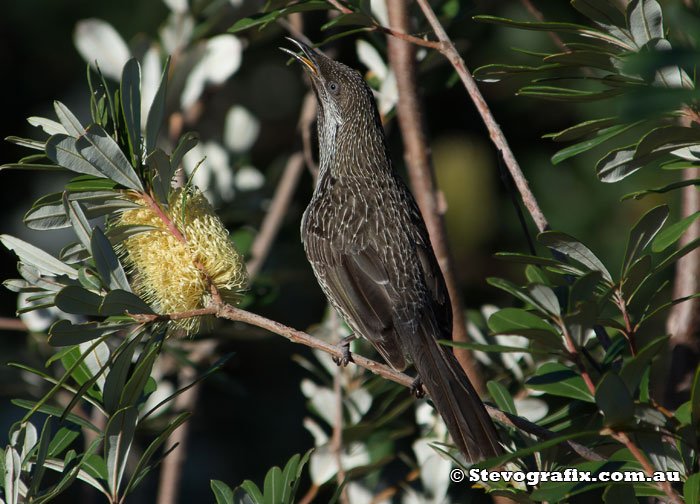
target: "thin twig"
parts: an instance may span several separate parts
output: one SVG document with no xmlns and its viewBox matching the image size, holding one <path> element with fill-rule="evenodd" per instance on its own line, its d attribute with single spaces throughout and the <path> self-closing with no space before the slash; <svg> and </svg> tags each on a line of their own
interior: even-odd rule
<svg viewBox="0 0 700 504">
<path fill-rule="evenodd" d="M 342 375 L 345 371 L 344 366 L 338 366 L 335 371 L 333 378 L 333 384 L 335 399 L 335 411 L 331 442 L 331 449 L 334 454 L 336 460 L 337 468 L 336 480 L 339 487 L 342 485 L 346 477 L 346 473 L 342 465 L 343 439 L 342 435 L 343 429 L 343 402 Z M 337 312 L 332 308 L 330 312 L 331 334 L 331 341 L 335 342 L 339 341 L 338 331 L 339 327 L 339 320 Z M 343 504 L 349 504 L 349 500 L 346 487 L 343 487 L 339 500 Z"/>
<path fill-rule="evenodd" d="M 236 322 L 243 322 L 269 331 L 284 337 L 293 343 L 297 343 L 322 351 L 339 358 L 343 357 L 342 351 L 338 346 L 316 338 L 304 332 L 290 327 L 257 314 L 240 309 L 228 304 L 213 304 L 206 308 L 179 313 L 162 315 L 144 314 L 134 314 L 130 316 L 141 323 L 159 321 L 176 320 L 193 316 L 212 315 Z M 403 373 L 396 371 L 390 367 L 357 354 L 352 354 L 353 363 L 371 372 L 409 388 L 414 384 L 414 378 Z M 522 418 L 507 414 L 496 408 L 487 406 L 487 411 L 492 418 L 530 434 L 540 437 L 547 436 L 551 438 L 558 435 Z M 601 460 L 600 456 L 573 441 L 568 441 L 563 444 L 571 448 L 582 457 L 588 460 Z M 424 392 L 428 395 L 427 391 L 424 386 Z"/>
<path fill-rule="evenodd" d="M 266 259 L 284 218 L 287 212 L 288 207 L 303 171 L 304 163 L 302 152 L 293 153 L 289 158 L 270 205 L 261 226 L 260 230 L 253 243 L 250 250 L 251 257 L 247 264 L 247 269 L 251 278 L 256 276 Z"/>
<path fill-rule="evenodd" d="M 444 277 L 451 301 L 453 317 L 453 340 L 459 342 L 468 342 L 462 299 L 455 276 L 454 262 L 450 252 L 444 221 L 440 211 L 433 167 L 426 139 L 422 109 L 416 83 L 415 47 L 406 41 L 390 37 L 388 41 L 388 59 L 396 75 L 399 98 L 397 106 L 397 116 L 403 139 L 405 161 L 417 203 L 425 220 L 433 248 Z M 480 395 L 485 392 L 485 384 L 478 364 L 472 353 L 458 348 L 455 354 Z M 387 0 L 387 7 L 390 23 L 396 32 L 409 30 L 408 6 L 404 0 Z"/>
<path fill-rule="evenodd" d="M 530 189 L 527 182 L 503 133 L 480 92 L 465 63 L 434 13 L 427 0 L 416 0 L 418 4 L 441 43 L 440 51 L 449 61 L 456 71 L 482 118 L 488 130 L 492 141 L 503 154 L 503 158 L 520 193 L 524 204 L 540 232 L 544 231 L 549 228 L 549 224 Z"/>
<path fill-rule="evenodd" d="M 164 459 L 161 467 L 157 500 L 157 504 L 178 504 L 180 493 L 180 484 L 182 476 L 182 468 L 186 458 L 188 445 L 188 439 L 191 421 L 185 422 L 170 435 L 167 442 L 168 447 L 178 444 L 177 448 Z M 174 406 L 175 411 L 194 411 L 199 397 L 201 382 L 182 393 L 175 399 Z M 216 342 L 212 340 L 201 340 L 194 343 L 188 358 L 193 362 L 200 363 L 212 355 Z M 178 388 L 182 388 L 190 384 L 196 379 L 197 373 L 195 368 L 191 366 L 182 366 L 178 372 Z"/>
</svg>

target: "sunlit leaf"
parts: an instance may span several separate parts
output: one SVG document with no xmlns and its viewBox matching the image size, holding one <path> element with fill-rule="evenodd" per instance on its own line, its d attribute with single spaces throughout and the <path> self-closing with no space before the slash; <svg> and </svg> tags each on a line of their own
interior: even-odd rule
<svg viewBox="0 0 700 504">
<path fill-rule="evenodd" d="M 113 180 L 126 187 L 140 191 L 144 190 L 142 184 L 133 168 L 115 140 L 111 138 L 103 128 L 93 123 L 75 143 L 76 149 L 95 169 L 106 177 Z"/>
<path fill-rule="evenodd" d="M 141 89 L 140 91 L 141 77 L 140 66 L 136 58 L 131 58 L 125 64 L 122 71 L 120 86 L 121 105 L 128 137 L 129 149 L 135 168 L 140 164 L 141 146 Z"/>
<path fill-rule="evenodd" d="M 654 238 L 665 222 L 668 216 L 669 210 L 666 205 L 659 205 L 646 212 L 639 220 L 630 231 L 627 244 L 621 271 L 621 276 L 625 277 L 629 267 L 642 253 L 647 246 Z"/>
<path fill-rule="evenodd" d="M 104 444 L 104 459 L 107 463 L 108 479 L 108 483 L 110 491 L 113 496 L 118 496 L 120 484 L 122 479 L 127 460 L 131 447 L 138 417 L 138 410 L 132 406 L 128 406 L 118 411 L 110 417 L 109 421 L 106 426 Z"/>
<path fill-rule="evenodd" d="M 559 363 L 546 363 L 539 367 L 535 375 L 526 382 L 526 387 L 536 390 L 540 390 L 553 395 L 562 396 L 589 402 L 595 402 L 593 396 L 581 376 L 569 368 Z"/>
</svg>

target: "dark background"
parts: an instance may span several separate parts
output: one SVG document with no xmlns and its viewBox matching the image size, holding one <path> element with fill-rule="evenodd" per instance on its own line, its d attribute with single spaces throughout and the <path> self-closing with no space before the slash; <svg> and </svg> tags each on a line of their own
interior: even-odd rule
<svg viewBox="0 0 700 504">
<path fill-rule="evenodd" d="M 311 447 L 314 441 L 300 423 L 308 413 L 298 382 L 307 373 L 290 357 L 297 353 L 308 355 L 306 349 L 263 331 L 229 323 L 216 325 L 217 353 L 236 352 L 223 371 L 206 382 L 191 422 L 191 433 L 181 486 L 181 503 L 200 497 L 212 502 L 208 480 L 218 478 L 234 486 L 249 478 L 261 484 L 266 470 Z M 477 309 L 487 302 L 507 306 L 513 302 L 485 283 L 486 276 L 516 277 L 521 273 L 492 257 L 496 251 L 528 251 L 512 205 L 499 179 L 496 154 L 475 109 L 461 86 L 445 87 L 453 72 L 444 60 L 436 56 L 429 71 L 420 75 L 428 127 L 439 183 L 448 201 L 447 223 L 461 289 L 468 308 Z M 4 69 L 0 89 L 0 136 L 37 136 L 25 118 L 34 115 L 53 117 L 52 100 L 60 99 L 87 121 L 88 88 L 85 79 L 85 63 L 74 48 L 72 37 L 76 21 L 94 16 L 110 22 L 128 43 L 136 44 L 140 37 L 154 37 L 169 10 L 159 0 L 125 0 L 117 2 L 23 0 L 5 3 L 0 21 L 0 68 Z M 584 119 L 605 116 L 606 103 L 574 107 L 515 97 L 515 84 L 484 84 L 480 85 L 552 227 L 566 232 L 591 245 L 613 271 L 620 262 L 626 238 L 621 232 L 662 197 L 619 203 L 617 198 L 629 191 L 659 183 L 656 173 L 642 173 L 620 184 L 607 185 L 597 182 L 593 167 L 600 150 L 553 167 L 548 158 L 561 147 L 540 136 L 563 129 Z M 251 162 L 267 176 L 263 189 L 240 196 L 219 211 L 231 229 L 257 229 L 264 214 L 262 203 L 271 196 L 287 156 L 301 145 L 296 123 L 305 87 L 299 67 L 285 67 L 286 57 L 276 48 L 284 43 L 284 29 L 274 24 L 262 32 L 251 30 L 240 35 L 250 41 L 240 69 L 223 87 L 204 96 L 207 111 L 197 128 L 204 138 L 220 139 L 224 113 L 232 103 L 242 103 L 262 121 L 261 135 L 249 155 Z M 257 300 L 250 309 L 303 331 L 319 322 L 326 308 L 324 299 L 305 260 L 299 237 L 299 220 L 312 191 L 312 177 L 305 172 L 276 243 L 256 283 Z M 488 63 L 522 61 L 525 56 L 509 50 L 513 45 L 534 50 L 552 45 L 548 35 L 504 29 L 471 21 L 471 15 L 482 13 L 530 19 L 519 2 L 485 2 L 471 6 L 449 29 L 471 70 Z M 0 444 L 6 443 L 5 433 L 24 412 L 8 402 L 13 397 L 38 397 L 40 390 L 6 362 L 22 362 L 41 368 L 47 355 L 45 335 L 0 329 Z M 59 232 L 31 232 L 22 227 L 21 217 L 38 196 L 59 188 L 64 180 L 54 174 L 1 170 L 2 233 L 13 234 L 55 253 L 63 235 Z M 538 2 L 547 19 L 576 20 L 575 14 L 566 2 Z M 211 33 L 224 32 L 235 20 L 262 4 L 246 0 L 243 6 L 226 14 Z M 363 70 L 354 53 L 354 37 L 332 44 L 340 59 Z M 395 122 L 389 121 L 387 129 L 397 169 L 404 174 L 400 139 Z M 319 26 L 327 20 L 324 13 L 305 14 L 306 34 L 313 40 L 323 39 Z M 17 277 L 15 256 L 4 249 L 0 251 L 1 279 Z M 28 151 L 4 141 L 0 145 L 0 163 L 15 162 Z M 0 317 L 15 317 L 15 294 L 0 288 Z M 139 489 L 133 502 L 153 502 L 158 478 L 151 476 Z M 74 487 L 61 502 L 74 502 L 81 491 Z"/>
</svg>

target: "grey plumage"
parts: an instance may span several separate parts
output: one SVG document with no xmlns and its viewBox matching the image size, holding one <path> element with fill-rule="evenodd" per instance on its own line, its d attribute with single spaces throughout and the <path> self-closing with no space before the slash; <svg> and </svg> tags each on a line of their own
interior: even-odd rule
<svg viewBox="0 0 700 504">
<path fill-rule="evenodd" d="M 451 339 L 452 315 L 449 296 L 422 217 L 415 201 L 403 182 L 394 172 L 379 115 L 371 91 L 358 72 L 315 51 L 300 42 L 289 39 L 302 49 L 302 55 L 283 49 L 300 61 L 310 78 L 318 102 L 319 174 L 313 197 L 303 216 L 301 234 L 307 255 L 322 289 L 332 304 L 356 334 L 368 338 L 388 363 L 396 370 L 403 370 L 412 362 L 460 451 L 470 463 L 501 453 L 495 428 L 476 392 L 449 348 L 437 343 L 437 339 Z"/>
</svg>

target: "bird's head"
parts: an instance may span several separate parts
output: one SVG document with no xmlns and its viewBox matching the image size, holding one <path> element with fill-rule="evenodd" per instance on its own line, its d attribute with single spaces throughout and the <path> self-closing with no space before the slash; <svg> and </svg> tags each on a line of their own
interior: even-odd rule
<svg viewBox="0 0 700 504">
<path fill-rule="evenodd" d="M 301 63 L 303 68 L 309 77 L 319 105 L 319 119 L 323 119 L 325 123 L 334 122 L 336 126 L 346 123 L 354 124 L 363 117 L 377 117 L 376 108 L 372 93 L 359 72 L 316 51 L 302 42 L 288 37 L 287 39 L 293 43 L 300 49 L 300 54 L 286 48 L 280 48 Z"/>
</svg>

